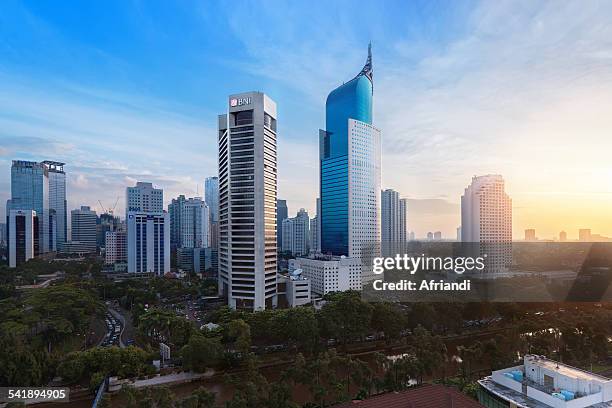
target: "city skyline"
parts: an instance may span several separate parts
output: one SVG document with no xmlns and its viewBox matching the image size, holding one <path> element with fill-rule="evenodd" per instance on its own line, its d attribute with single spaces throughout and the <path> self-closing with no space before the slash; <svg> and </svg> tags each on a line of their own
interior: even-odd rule
<svg viewBox="0 0 612 408">
<path fill-rule="evenodd" d="M 374 12 L 365 4 L 351 15 L 364 26 L 347 23 L 337 17 L 348 8 L 341 3 L 324 6 L 316 3 L 311 11 L 285 5 L 232 7 L 232 14 L 221 4 L 209 4 L 205 10 L 192 3 L 163 16 L 162 5 L 150 5 L 135 9 L 121 5 L 116 33 L 107 35 L 124 36 L 123 49 L 110 47 L 102 27 L 89 24 L 97 13 L 96 5 L 81 15 L 47 10 L 43 4 L 10 3 L 0 25 L 2 62 L 0 74 L 0 214 L 10 194 L 10 165 L 12 159 L 66 161 L 68 211 L 87 204 L 101 213 L 97 200 L 108 206 L 120 197 L 115 213 L 123 214 L 125 188 L 143 180 L 167 191 L 164 209 L 172 196 L 203 196 L 203 179 L 216 175 L 215 120 L 227 93 L 257 88 L 277 100 L 283 120 L 279 129 L 279 198 L 286 199 L 291 213 L 302 207 L 314 215 L 318 188 L 318 128 L 323 128 L 325 95 L 362 64 L 364 47 L 371 39 L 376 57 L 375 123 L 382 131 L 382 189 L 392 188 L 408 199 L 408 229 L 423 237 L 427 231 L 442 231 L 443 236 L 453 236 L 460 219 L 459 198 L 466 182 L 475 174 L 501 173 L 513 202 L 513 237 L 521 238 L 525 229 L 534 227 L 542 238 L 551 238 L 564 229 L 573 240 L 581 227 L 612 236 L 612 195 L 606 182 L 612 174 L 605 160 L 606 137 L 612 127 L 609 29 L 605 23 L 612 11 L 604 3 L 570 3 L 509 5 L 465 2 L 451 4 L 448 16 L 423 3 L 407 5 L 389 3 L 385 9 Z M 182 20 L 193 38 L 175 51 L 181 34 L 161 29 L 167 19 Z M 321 25 L 290 27 L 282 15 L 316 14 Z M 233 55 L 224 54 L 218 32 L 230 33 Z M 255 12 L 269 22 L 267 31 L 248 23 Z M 337 23 L 347 29 L 330 43 L 325 35 Z M 198 28 L 202 21 L 209 22 L 216 11 L 223 16 L 210 29 Z M 178 55 L 173 62 L 161 61 L 171 50 Z M 101 25 L 113 17 L 101 13 Z M 513 19 L 505 19 L 511 7 Z M 103 5 L 113 12 L 115 4 Z M 187 73 L 186 62 L 195 68 Z M 186 16 L 192 7 L 196 16 Z"/>
</svg>

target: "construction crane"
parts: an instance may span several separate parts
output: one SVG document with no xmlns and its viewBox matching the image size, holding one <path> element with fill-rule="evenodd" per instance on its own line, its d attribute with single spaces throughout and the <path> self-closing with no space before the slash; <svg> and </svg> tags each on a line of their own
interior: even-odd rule
<svg viewBox="0 0 612 408">
<path fill-rule="evenodd" d="M 120 197 L 118 195 L 112 208 L 105 208 L 100 200 L 98 200 L 98 202 L 104 214 L 105 213 L 112 215 L 114 214 L 114 211 L 118 203 L 118 201 Z"/>
</svg>

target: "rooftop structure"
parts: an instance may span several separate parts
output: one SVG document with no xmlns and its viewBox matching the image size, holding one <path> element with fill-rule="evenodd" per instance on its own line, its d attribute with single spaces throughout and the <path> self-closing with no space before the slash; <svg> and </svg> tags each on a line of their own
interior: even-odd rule
<svg viewBox="0 0 612 408">
<path fill-rule="evenodd" d="M 497 407 L 500 400 L 508 403 L 512 406 L 528 408 L 559 408 L 612 407 L 612 380 L 605 377 L 536 355 L 525 355 L 523 365 L 495 371 L 489 376 L 479 381 L 481 388 L 479 392 L 479 399 L 486 407 Z"/>
</svg>

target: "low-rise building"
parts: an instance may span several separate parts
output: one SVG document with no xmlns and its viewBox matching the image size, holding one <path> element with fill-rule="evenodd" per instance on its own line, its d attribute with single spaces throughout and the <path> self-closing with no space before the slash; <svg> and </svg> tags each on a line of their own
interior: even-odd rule
<svg viewBox="0 0 612 408">
<path fill-rule="evenodd" d="M 478 381 L 480 387 L 478 393 L 479 401 L 485 406 L 490 408 L 507 407 L 530 408 L 579 408 L 594 407 L 599 408 L 612 407 L 612 380 L 605 377 L 536 355 L 525 355 L 523 365 L 516 366 L 500 370 L 493 371 L 491 375 Z"/>
<path fill-rule="evenodd" d="M 277 292 L 279 296 L 285 295 L 289 307 L 295 307 L 311 303 L 311 281 L 302 275 L 302 269 L 296 269 L 288 275 L 277 274 Z"/>
<path fill-rule="evenodd" d="M 289 266 L 289 270 L 298 268 L 302 270 L 302 276 L 311 280 L 311 291 L 318 295 L 324 295 L 330 292 L 334 292 L 352 290 L 361 290 L 362 286 L 362 260 L 359 258 L 351 258 L 343 256 L 334 256 L 317 254 L 308 257 L 298 258 Z"/>
</svg>

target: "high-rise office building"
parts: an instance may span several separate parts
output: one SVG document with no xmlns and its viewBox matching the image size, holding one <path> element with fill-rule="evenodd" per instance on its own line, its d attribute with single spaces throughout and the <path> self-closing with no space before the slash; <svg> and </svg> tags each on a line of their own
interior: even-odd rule
<svg viewBox="0 0 612 408">
<path fill-rule="evenodd" d="M 309 253 L 310 227 L 310 220 L 308 214 L 304 208 L 301 208 L 295 217 L 285 219 L 282 223 L 283 235 L 282 250 L 297 256 L 306 255 Z"/>
<path fill-rule="evenodd" d="M 283 221 L 288 218 L 288 209 L 286 201 L 287 200 L 277 199 L 277 214 L 276 218 L 277 232 L 277 242 L 278 246 L 282 248 L 283 242 L 283 232 L 282 225 Z"/>
<path fill-rule="evenodd" d="M 562 242 L 566 242 L 567 240 L 567 233 L 565 231 L 561 231 L 559 234 L 559 241 Z"/>
<path fill-rule="evenodd" d="M 320 197 L 321 253 L 335 255 L 346 255 L 350 257 L 371 257 L 380 255 L 380 151 L 381 135 L 379 130 L 372 126 L 373 85 L 371 52 L 369 48 L 367 62 L 359 74 L 354 78 L 335 89 L 328 95 L 326 103 L 326 129 L 320 131 Z"/>
<path fill-rule="evenodd" d="M 88 252 L 96 252 L 97 242 L 97 215 L 95 211 L 91 210 L 89 206 L 81 206 L 80 209 L 75 209 L 71 211 L 71 241 L 81 243 L 80 248 Z"/>
<path fill-rule="evenodd" d="M 208 177 L 205 181 L 205 201 L 208 206 L 210 214 L 210 246 L 215 253 L 218 251 L 218 237 L 219 205 L 219 177 Z"/>
<path fill-rule="evenodd" d="M 127 220 L 127 215 L 130 211 L 137 212 L 144 212 L 159 213 L 163 212 L 163 190 L 154 188 L 152 183 L 144 182 L 137 182 L 136 186 L 126 188 L 126 218 Z"/>
<path fill-rule="evenodd" d="M 198 197 L 186 199 L 184 195 L 180 195 L 168 205 L 168 212 L 170 219 L 170 240 L 172 248 L 205 248 L 210 246 L 210 227 L 211 217 L 208 205 Z"/>
<path fill-rule="evenodd" d="M 487 175 L 483 176 L 474 176 L 471 183 L 465 190 L 461 198 L 461 242 L 478 244 L 480 254 L 486 253 L 488 257 L 486 263 L 487 269 L 491 272 L 499 272 L 508 268 L 512 261 L 512 201 L 505 191 L 504 181 L 502 175 Z"/>
<path fill-rule="evenodd" d="M 38 218 L 38 236 L 40 253 L 45 253 L 55 249 L 49 245 L 54 243 L 51 239 L 50 232 L 54 230 L 50 223 L 49 196 L 49 172 L 48 168 L 45 164 L 31 161 L 13 160 L 11 170 L 11 198 L 7 203 L 7 215 L 11 209 L 22 210 L 31 210 L 35 211 Z"/>
<path fill-rule="evenodd" d="M 227 297 L 229 307 L 259 310 L 275 306 L 277 302 L 276 274 L 277 270 L 277 233 L 276 229 L 277 203 L 277 115 L 275 102 L 266 95 L 258 91 L 229 96 L 227 113 L 218 117 L 219 165 L 219 294 Z"/>
<path fill-rule="evenodd" d="M 404 243 L 408 241 L 407 218 L 407 199 L 404 198 L 399 200 L 399 225 L 400 223 L 399 233 L 400 243 Z"/>
<path fill-rule="evenodd" d="M 434 239 L 434 235 L 433 232 L 428 232 L 427 235 L 427 239 L 428 241 L 432 241 Z"/>
<path fill-rule="evenodd" d="M 39 254 L 39 221 L 35 211 L 30 209 L 26 210 L 12 209 L 8 211 L 8 253 L 9 267 L 14 268 L 24 263 L 35 256 Z"/>
<path fill-rule="evenodd" d="M 537 240 L 536 236 L 536 232 L 535 229 L 525 229 L 524 234 L 524 240 L 527 241 L 535 241 Z"/>
<path fill-rule="evenodd" d="M 119 217 L 114 216 L 113 212 L 106 212 L 98 216 L 96 222 L 97 223 L 96 228 L 96 244 L 99 249 L 105 247 L 106 241 L 106 233 L 118 230 L 121 224 Z"/>
<path fill-rule="evenodd" d="M 7 239 L 7 224 L 5 223 L 0 223 L 0 246 L 2 246 L 6 245 Z"/>
<path fill-rule="evenodd" d="M 170 221 L 168 213 L 164 212 L 134 212 L 132 211 L 128 213 L 127 222 L 127 250 L 128 272 L 133 273 L 153 273 L 160 276 L 170 271 Z"/>
<path fill-rule="evenodd" d="M 42 164 L 46 166 L 48 170 L 49 196 L 49 209 L 54 212 L 53 216 L 54 224 L 52 223 L 50 230 L 55 230 L 55 234 L 50 236 L 50 249 L 59 250 L 68 239 L 68 223 L 67 210 L 66 187 L 66 174 L 64 170 L 65 163 L 53 161 L 43 161 Z"/>
<path fill-rule="evenodd" d="M 117 230 L 113 231 L 107 231 L 105 235 L 105 263 L 110 264 L 127 263 L 127 232 L 124 230 Z"/>
<path fill-rule="evenodd" d="M 219 178 L 215 176 L 206 178 L 205 183 L 205 201 L 209 208 L 211 221 L 216 222 L 218 221 L 219 203 Z"/>
<path fill-rule="evenodd" d="M 442 235 L 441 231 L 435 231 L 433 237 L 434 241 L 441 241 L 442 239 Z"/>
<path fill-rule="evenodd" d="M 579 229 L 579 235 L 578 233 L 579 239 L 579 241 L 584 242 L 591 242 L 592 240 L 592 238 L 591 229 Z"/>
<path fill-rule="evenodd" d="M 406 219 L 406 199 L 399 199 L 399 193 L 392 189 L 388 189 L 381 192 L 381 240 L 383 256 L 392 256 L 403 251 L 404 246 L 407 240 Z"/>
<path fill-rule="evenodd" d="M 310 253 L 320 253 L 320 245 L 319 236 L 320 238 L 319 230 L 319 226 L 318 217 L 316 216 L 310 220 Z"/>
</svg>

